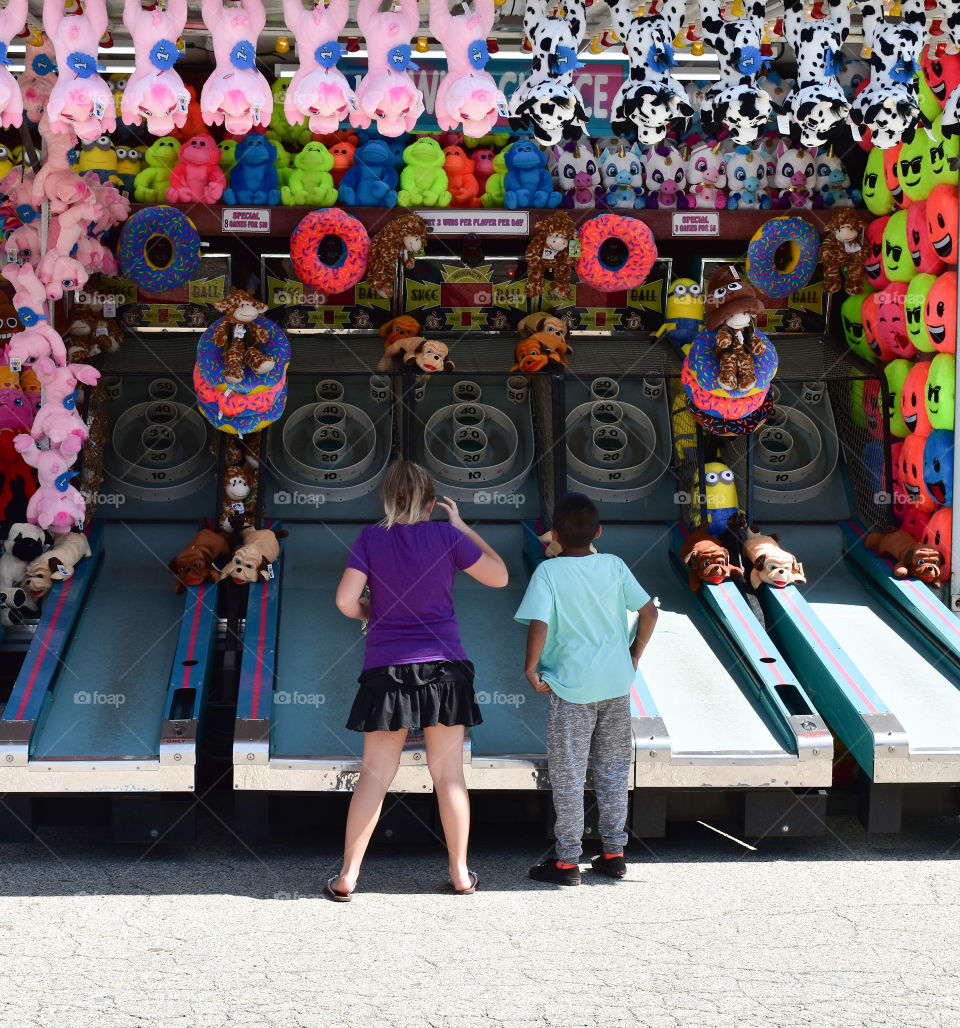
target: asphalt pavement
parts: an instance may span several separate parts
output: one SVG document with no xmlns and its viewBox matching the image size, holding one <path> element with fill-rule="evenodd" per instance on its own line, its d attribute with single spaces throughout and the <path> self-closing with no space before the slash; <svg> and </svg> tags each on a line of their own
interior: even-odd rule
<svg viewBox="0 0 960 1028">
<path fill-rule="evenodd" d="M 109 843 L 91 829 L 43 830 L 37 843 L 1 847 L 0 948 L 5 973 L 0 995 L 0 1024 L 19 1026 L 361 1026 L 732 1026 L 957 1026 L 960 1018 L 960 820 L 915 819 L 897 836 L 867 836 L 851 816 L 833 817 L 827 838 L 763 841 L 754 852 L 697 824 L 672 829 L 667 839 L 630 845 L 628 879 L 616 884 L 585 870 L 580 888 L 562 889 L 534 884 L 525 873 L 549 846 L 539 831 L 484 825 L 473 838 L 471 864 L 481 877 L 476 896 L 445 894 L 446 862 L 437 842 L 381 843 L 368 859 L 353 903 L 336 905 L 321 897 L 323 882 L 337 870 L 340 838 L 287 838 L 251 849 L 233 835 L 224 811 L 204 809 L 195 844 L 128 847 Z"/>
</svg>

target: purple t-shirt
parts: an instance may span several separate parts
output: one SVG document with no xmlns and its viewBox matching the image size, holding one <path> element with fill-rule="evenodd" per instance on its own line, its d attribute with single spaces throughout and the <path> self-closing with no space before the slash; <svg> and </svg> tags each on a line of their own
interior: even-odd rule
<svg viewBox="0 0 960 1028">
<path fill-rule="evenodd" d="M 452 591 L 456 570 L 471 567 L 481 557 L 482 551 L 472 540 L 447 522 L 422 521 L 414 524 L 396 524 L 389 528 L 374 524 L 364 528 L 354 542 L 346 566 L 367 574 L 370 591 L 370 612 L 363 669 L 398 664 L 467 659 L 463 649 L 453 606 Z"/>
</svg>

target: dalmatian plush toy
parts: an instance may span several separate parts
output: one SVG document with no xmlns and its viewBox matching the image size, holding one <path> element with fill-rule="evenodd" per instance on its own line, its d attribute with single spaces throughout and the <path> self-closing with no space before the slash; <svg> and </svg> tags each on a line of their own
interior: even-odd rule
<svg viewBox="0 0 960 1028">
<path fill-rule="evenodd" d="M 943 115 L 941 121 L 941 129 L 946 136 L 950 136 L 960 134 L 960 90 L 954 89 L 947 98 Z M 954 48 L 960 51 L 960 0 L 953 0 L 945 5 L 947 30 L 951 42 Z"/>
<path fill-rule="evenodd" d="M 510 125 L 515 130 L 532 130 L 537 143 L 543 146 L 556 146 L 565 140 L 576 141 L 583 135 L 588 121 L 581 94 L 573 82 L 573 72 L 582 66 L 577 59 L 577 51 L 583 37 L 586 22 L 584 0 L 565 0 L 562 16 L 548 17 L 546 0 L 528 0 L 524 16 L 524 30 L 532 48 L 530 74 L 516 89 L 510 99 Z"/>
<path fill-rule="evenodd" d="M 727 21 L 721 17 L 722 5 L 718 0 L 701 0 L 702 22 L 705 39 L 718 55 L 721 67 L 721 78 L 705 92 L 700 111 L 700 118 L 708 134 L 716 136 L 725 126 L 736 144 L 744 145 L 754 142 L 766 124 L 772 109 L 771 98 L 756 81 L 763 64 L 760 48 L 764 26 L 765 0 L 753 0 L 747 18 Z"/>
<path fill-rule="evenodd" d="M 684 25 L 685 7 L 683 0 L 664 0 L 659 14 L 635 18 L 633 0 L 605 0 L 611 8 L 614 28 L 627 50 L 630 67 L 629 74 L 615 97 L 611 110 L 611 127 L 617 135 L 630 135 L 635 131 L 640 144 L 656 144 L 663 140 L 670 122 L 676 119 L 689 119 L 695 114 L 683 84 L 669 72 L 677 64 L 672 44 Z"/>
<path fill-rule="evenodd" d="M 869 47 L 871 76 L 866 85 L 853 100 L 850 112 L 851 121 L 862 136 L 869 129 L 874 147 L 885 150 L 896 146 L 916 123 L 919 113 L 916 72 L 926 33 L 926 14 L 924 0 L 905 0 L 901 3 L 902 21 L 895 23 L 885 21 L 881 0 L 859 0 L 865 44 Z"/>
<path fill-rule="evenodd" d="M 847 0 L 828 0 L 828 16 L 819 20 L 806 19 L 803 0 L 786 0 L 784 24 L 786 37 L 797 55 L 798 67 L 797 83 L 784 105 L 785 112 L 791 116 L 799 131 L 800 144 L 809 149 L 826 144 L 828 134 L 838 125 L 845 122 L 850 109 L 850 104 L 837 77 L 843 68 L 842 48 L 850 29 L 850 16 Z"/>
</svg>

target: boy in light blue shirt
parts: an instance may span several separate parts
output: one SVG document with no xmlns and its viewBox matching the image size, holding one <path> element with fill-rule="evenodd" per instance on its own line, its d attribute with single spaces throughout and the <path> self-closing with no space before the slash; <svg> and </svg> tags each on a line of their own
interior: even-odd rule
<svg viewBox="0 0 960 1028">
<path fill-rule="evenodd" d="M 562 547 L 560 555 L 538 565 L 514 619 L 528 625 L 525 673 L 535 691 L 551 695 L 547 726 L 548 761 L 556 816 L 556 856 L 530 868 L 530 878 L 559 885 L 580 885 L 579 861 L 584 823 L 584 788 L 588 759 L 592 766 L 603 852 L 592 860 L 592 868 L 617 880 L 625 875 L 624 845 L 632 748 L 630 693 L 639 659 L 658 619 L 655 605 L 624 562 L 615 555 L 594 552 L 592 542 L 602 534 L 597 508 L 587 496 L 573 493 L 563 496 L 555 507 L 552 534 Z M 639 611 L 637 630 L 631 643 L 627 611 Z"/>
</svg>

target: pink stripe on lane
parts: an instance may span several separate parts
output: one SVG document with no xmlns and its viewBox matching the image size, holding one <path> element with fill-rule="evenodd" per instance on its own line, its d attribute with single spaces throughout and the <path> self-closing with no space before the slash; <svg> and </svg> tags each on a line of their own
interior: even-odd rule
<svg viewBox="0 0 960 1028">
<path fill-rule="evenodd" d="M 631 696 L 634 703 L 640 712 L 640 716 L 647 716 L 646 710 L 641 700 L 635 684 L 631 686 Z"/>
<path fill-rule="evenodd" d="M 768 653 L 742 614 L 726 593 L 722 587 L 717 587 L 725 602 L 736 617 L 750 638 L 761 657 L 768 657 Z M 767 665 L 776 679 L 781 684 L 786 684 L 786 681 L 775 664 L 772 663 Z"/>
<path fill-rule="evenodd" d="M 71 577 L 65 583 L 43 638 L 42 646 L 33 667 L 22 699 L 16 714 L 15 721 L 22 718 L 40 671 L 48 655 L 48 644 L 50 637 L 56 626 L 68 593 L 75 579 Z"/>
<path fill-rule="evenodd" d="M 251 716 L 257 719 L 259 710 L 259 702 L 263 672 L 263 656 L 265 645 L 269 586 L 265 583 L 261 587 L 262 592 L 260 604 L 260 620 L 257 644 L 256 668 L 254 674 L 253 695 L 251 709 Z"/>
<path fill-rule="evenodd" d="M 195 603 L 186 658 L 187 662 L 193 659 L 195 650 L 199 627 L 200 615 L 206 587 L 205 583 L 199 586 Z M 184 666 L 181 688 L 187 688 L 191 676 L 192 668 L 189 664 Z"/>
<path fill-rule="evenodd" d="M 877 709 L 859 687 L 855 681 L 824 642 L 800 610 L 791 596 L 787 593 L 784 598 L 797 617 L 822 651 L 827 655 L 830 660 L 871 713 L 877 713 Z"/>
</svg>

